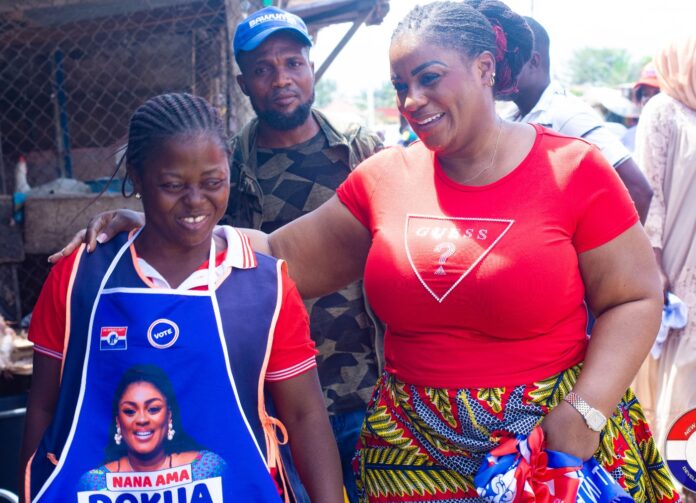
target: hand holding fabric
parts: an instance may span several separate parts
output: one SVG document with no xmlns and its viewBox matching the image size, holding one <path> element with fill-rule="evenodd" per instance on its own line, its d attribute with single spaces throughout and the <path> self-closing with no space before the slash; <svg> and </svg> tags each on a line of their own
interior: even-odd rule
<svg viewBox="0 0 696 503">
<path fill-rule="evenodd" d="M 545 447 L 551 450 L 565 453 L 577 457 L 582 460 L 587 460 L 594 454 L 599 445 L 599 433 L 592 430 L 588 427 L 583 417 L 567 402 L 562 401 L 544 418 L 540 426 L 544 433 L 545 441 Z"/>
<path fill-rule="evenodd" d="M 484 501 L 499 503 L 528 502 L 549 503 L 560 501 L 566 503 L 575 502 L 579 481 L 574 475 L 581 467 L 583 461 L 573 456 L 543 450 L 544 432 L 537 426 L 528 437 L 521 436 L 505 441 L 490 452 L 474 479 L 479 494 Z"/>
<path fill-rule="evenodd" d="M 584 464 L 578 457 L 544 449 L 544 431 L 538 426 L 526 437 L 521 435 L 503 442 L 487 456 L 474 479 L 479 494 L 484 501 L 494 503 L 571 503 L 583 501 L 594 501 L 604 503 L 626 503 L 633 500 L 592 456 Z"/>
</svg>

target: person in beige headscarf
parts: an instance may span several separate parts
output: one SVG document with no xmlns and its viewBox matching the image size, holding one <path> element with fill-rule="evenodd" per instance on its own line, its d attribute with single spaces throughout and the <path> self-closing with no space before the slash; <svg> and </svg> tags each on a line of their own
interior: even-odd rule
<svg viewBox="0 0 696 503">
<path fill-rule="evenodd" d="M 652 423 L 658 445 L 662 445 L 668 428 L 674 419 L 685 412 L 696 407 L 696 291 L 696 33 L 675 40 L 664 48 L 655 58 L 655 67 L 662 93 L 651 99 L 643 110 L 638 127 L 636 143 L 637 162 L 644 168 L 654 191 L 654 195 L 645 226 L 662 270 L 665 292 L 671 291 L 683 300 L 689 309 L 689 318 L 684 329 L 671 330 L 659 359 L 655 361 L 649 357 L 642 370 L 642 377 L 651 376 L 650 387 L 645 386 L 645 381 L 637 383 L 639 388 L 636 392 L 644 405 L 652 399 L 655 417 Z"/>
</svg>

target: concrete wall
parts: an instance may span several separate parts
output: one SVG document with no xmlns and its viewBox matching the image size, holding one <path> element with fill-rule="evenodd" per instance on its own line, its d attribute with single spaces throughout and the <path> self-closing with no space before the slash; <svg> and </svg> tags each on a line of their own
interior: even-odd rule
<svg viewBox="0 0 696 503">
<path fill-rule="evenodd" d="M 31 254 L 48 254 L 53 253 L 63 247 L 74 235 L 77 231 L 85 227 L 91 218 L 100 212 L 122 208 L 143 211 L 140 201 L 134 198 L 124 198 L 120 194 L 106 193 L 95 199 L 96 194 L 84 195 L 54 195 L 46 197 L 29 197 L 25 204 L 24 244 L 25 252 Z"/>
</svg>

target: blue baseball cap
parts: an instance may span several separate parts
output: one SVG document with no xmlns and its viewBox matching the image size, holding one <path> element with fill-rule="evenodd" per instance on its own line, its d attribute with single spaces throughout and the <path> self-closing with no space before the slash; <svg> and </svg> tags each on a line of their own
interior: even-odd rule
<svg viewBox="0 0 696 503">
<path fill-rule="evenodd" d="M 239 23 L 236 29 L 234 37 L 233 46 L 235 57 L 237 57 L 240 51 L 251 51 L 255 49 L 268 38 L 272 34 L 282 30 L 287 30 L 298 36 L 299 39 L 311 47 L 312 43 L 306 25 L 302 19 L 296 15 L 275 7 L 270 6 L 262 9 L 255 12 Z"/>
</svg>

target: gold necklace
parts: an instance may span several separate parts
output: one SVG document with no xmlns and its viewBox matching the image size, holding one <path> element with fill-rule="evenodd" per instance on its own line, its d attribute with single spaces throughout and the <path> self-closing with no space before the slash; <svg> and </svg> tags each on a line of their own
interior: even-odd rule
<svg viewBox="0 0 696 503">
<path fill-rule="evenodd" d="M 502 129 L 502 121 L 498 115 L 497 117 L 498 121 L 498 130 L 495 143 L 494 149 L 489 164 L 473 176 L 466 179 L 462 181 L 458 180 L 456 182 L 463 185 L 470 181 L 475 179 L 491 168 L 494 164 L 495 158 L 496 156 Z"/>
</svg>

